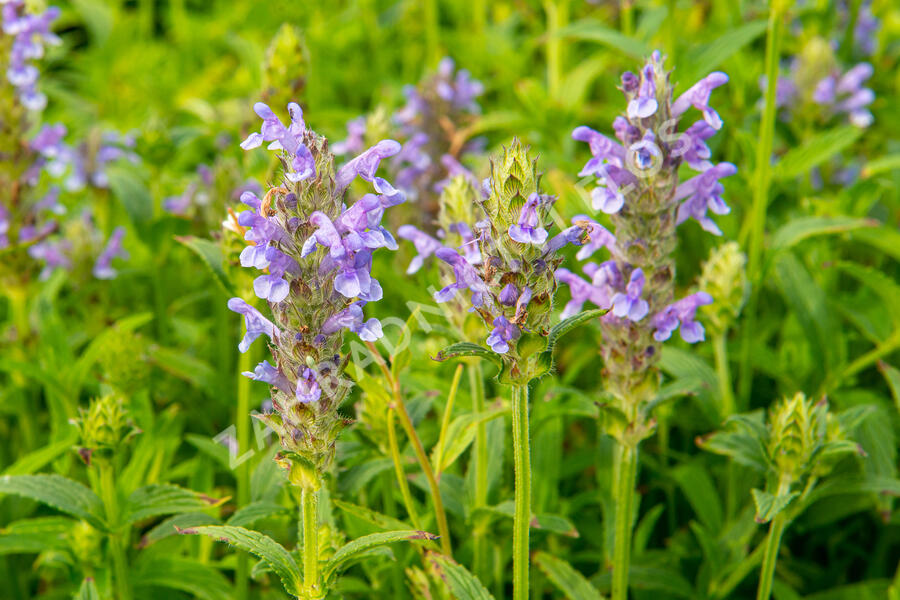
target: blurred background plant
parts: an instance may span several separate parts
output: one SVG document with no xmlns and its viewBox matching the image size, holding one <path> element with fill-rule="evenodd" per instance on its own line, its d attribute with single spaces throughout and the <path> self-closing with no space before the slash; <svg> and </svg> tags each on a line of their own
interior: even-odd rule
<svg viewBox="0 0 900 600">
<path fill-rule="evenodd" d="M 830 415 L 858 414 L 843 432 L 863 450 L 842 456 L 802 504 L 787 504 L 772 586 L 777 599 L 899 598 L 897 484 L 900 389 L 900 119 L 897 110 L 900 10 L 889 0 L 802 3 L 536 0 L 337 0 L 333 2 L 146 0 L 62 0 L 51 31 L 62 41 L 37 60 L 37 90 L 48 97 L 43 112 L 15 122 L 2 112 L 3 152 L 26 150 L 45 124 L 62 124 L 69 162 L 63 173 L 44 172 L 29 207 L 58 183 L 65 216 L 46 211 L 72 267 L 43 270 L 48 259 L 5 253 L 0 354 L 0 471 L 0 566 L 4 598 L 115 596 L 112 553 L 123 550 L 133 597 L 283 598 L 277 575 L 250 559 L 248 581 L 237 581 L 242 556 L 204 538 L 172 535 L 177 527 L 226 524 L 260 530 L 286 547 L 296 547 L 295 505 L 272 458 L 279 443 L 238 409 L 262 411 L 266 386 L 237 383 L 242 366 L 234 350 L 243 324 L 224 304 L 229 296 L 249 296 L 251 278 L 238 267 L 244 233 L 232 215 L 241 193 L 279 180 L 279 164 L 266 152 L 244 153 L 237 144 L 256 128 L 251 104 L 263 95 L 277 111 L 291 100 L 301 103 L 313 128 L 333 140 L 347 139 L 347 123 L 364 117 L 366 137 L 399 137 L 405 85 L 421 89 L 448 71 L 444 58 L 482 85 L 475 110 L 464 111 L 465 140 L 485 140 L 459 160 L 479 181 L 490 173 L 485 158 L 517 136 L 541 155 L 544 192 L 559 196 L 548 217 L 561 230 L 591 205 L 576 175 L 585 157 L 569 133 L 580 124 L 601 127 L 623 112 L 615 74 L 634 67 L 658 48 L 677 69 L 672 76 L 676 96 L 710 71 L 727 71 L 731 81 L 716 91 L 716 107 L 729 129 L 708 141 L 712 155 L 739 167 L 724 183 L 732 213 L 718 218 L 721 241 L 691 226 L 679 232 L 675 286 L 685 290 L 695 280 L 716 302 L 697 311 L 711 342 L 691 348 L 677 339 L 663 346 L 657 434 L 642 444 L 629 582 L 633 599 L 753 597 L 768 532 L 756 523 L 752 489 L 768 491 L 755 465 L 702 450 L 751 413 L 758 435 L 776 399 L 803 391 L 813 407 L 826 395 Z M 480 341 L 489 333 L 473 317 L 441 312 L 431 298 L 443 267 L 429 259 L 411 276 L 404 273 L 419 249 L 401 242 L 398 252 L 374 258 L 385 296 L 369 313 L 386 323 L 382 349 L 391 377 L 371 365 L 340 411 L 357 417 L 338 440 L 329 506 L 319 519 L 350 539 L 411 525 L 388 434 L 393 416 L 383 386 L 396 378 L 419 442 L 430 456 L 452 536 L 454 562 L 415 544 L 378 550 L 349 568 L 334 593 L 347 598 L 468 597 L 451 583 L 468 568 L 496 599 L 510 597 L 513 482 L 508 417 L 492 367 L 454 384 L 457 366 L 429 359 L 463 336 Z M 613 440 L 605 434 L 598 327 L 574 330 L 558 348 L 555 373 L 532 386 L 532 597 L 594 598 L 610 590 Z M 112 468 L 116 496 L 101 493 L 97 462 L 86 467 L 72 447 L 88 447 L 70 420 L 104 397 L 128 415 L 127 437 Z M 397 436 L 396 451 L 414 512 L 434 532 L 430 487 L 409 437 Z M 389 229 L 408 223 L 457 247 L 466 241 L 448 225 L 483 215 L 443 216 L 412 201 Z M 78 487 L 75 506 L 15 476 L 64 477 Z M 798 89 L 792 102 L 767 101 L 759 78 L 775 81 L 780 74 Z M 92 273 L 106 248 L 116 277 L 99 280 Z M 38 0 L 8 6 L 43 14 L 47 4 Z M 258 347 L 243 355 L 251 367 L 263 358 Z M 5 62 L 12 34 L 4 32 L 0 47 Z M 405 335 L 390 317 L 413 326 Z"/>
</svg>

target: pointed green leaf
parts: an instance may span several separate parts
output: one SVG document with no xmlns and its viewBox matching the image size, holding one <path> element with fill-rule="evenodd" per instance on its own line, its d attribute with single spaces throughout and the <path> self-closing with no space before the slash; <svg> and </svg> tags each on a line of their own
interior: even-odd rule
<svg viewBox="0 0 900 600">
<path fill-rule="evenodd" d="M 280 578 L 287 592 L 294 595 L 299 595 L 302 585 L 302 579 L 300 570 L 294 558 L 286 549 L 273 539 L 261 533 L 239 527 L 229 526 L 202 526 L 177 530 L 183 534 L 200 534 L 228 543 L 253 554 L 266 562 L 269 566 Z"/>
<path fill-rule="evenodd" d="M 753 488 L 755 489 L 751 489 L 756 509 L 756 514 L 755 518 L 758 523 L 766 523 L 773 519 L 776 515 L 785 509 L 795 497 L 799 496 L 799 492 L 792 492 L 776 496 L 768 492 Z"/>
<path fill-rule="evenodd" d="M 433 359 L 440 362 L 453 358 L 470 357 L 477 357 L 489 360 L 498 366 L 502 366 L 502 360 L 499 355 L 487 348 L 470 342 L 460 342 L 451 345 L 440 351 Z"/>
<path fill-rule="evenodd" d="M 334 555 L 328 562 L 323 569 L 326 579 L 331 578 L 344 563 L 354 559 L 357 555 L 379 546 L 400 541 L 435 540 L 439 537 L 427 532 L 415 530 L 402 530 L 370 534 L 356 539 L 346 544 L 336 551 Z"/>
<path fill-rule="evenodd" d="M 584 311 L 563 320 L 552 327 L 547 340 L 547 351 L 552 351 L 560 338 L 575 328 L 583 324 L 601 316 L 607 312 L 607 309 L 593 309 Z"/>
<path fill-rule="evenodd" d="M 282 516 L 292 513 L 287 508 L 274 502 L 264 500 L 253 502 L 237 510 L 228 520 L 226 524 L 232 526 L 248 527 L 256 523 L 257 521 L 275 516 Z"/>
<path fill-rule="evenodd" d="M 900 370 L 882 361 L 878 366 L 886 380 L 891 391 L 898 412 L 900 412 Z"/>
<path fill-rule="evenodd" d="M 792 219 L 772 234 L 771 246 L 772 250 L 785 250 L 808 238 L 817 236 L 842 233 L 863 228 L 874 227 L 878 223 L 870 219 L 859 218 L 846 216 L 828 217 L 811 216 Z"/>
<path fill-rule="evenodd" d="M 97 589 L 94 579 L 91 577 L 87 577 L 82 583 L 78 591 L 74 597 L 74 600 L 101 600 L 101 597 Z"/>
<path fill-rule="evenodd" d="M 66 550 L 70 545 L 67 536 L 76 522 L 67 517 L 56 516 L 17 520 L 0 529 L 0 555 L 26 553 L 40 553 L 46 550 Z"/>
<path fill-rule="evenodd" d="M 203 494 L 169 484 L 154 484 L 137 489 L 128 498 L 125 511 L 125 521 L 129 523 L 164 514 L 181 513 L 204 510 L 222 503 L 226 500 L 217 500 Z"/>
<path fill-rule="evenodd" d="M 216 568 L 192 559 L 173 556 L 155 556 L 148 559 L 139 561 L 132 580 L 135 588 L 166 588 L 185 592 L 201 600 L 224 600 L 234 597 L 234 591 L 228 579 Z M 162 597 L 158 593 L 153 597 Z"/>
<path fill-rule="evenodd" d="M 558 29 L 553 33 L 554 37 L 559 37 L 596 42 L 606 46 L 612 50 L 617 50 L 636 59 L 643 59 L 650 54 L 651 48 L 644 43 L 628 36 L 594 19 L 583 19 L 565 27 Z"/>
<path fill-rule="evenodd" d="M 172 516 L 161 521 L 143 535 L 138 545 L 139 548 L 143 548 L 173 535 L 177 534 L 179 529 L 208 525 L 221 525 L 219 519 L 201 512 L 195 512 L 182 514 Z"/>
<path fill-rule="evenodd" d="M 409 529 L 409 524 L 390 516 L 382 514 L 365 507 L 355 504 L 336 499 L 332 499 L 332 503 L 339 509 L 348 514 L 367 522 L 376 527 L 383 530 L 400 530 Z"/>
<path fill-rule="evenodd" d="M 602 595 L 589 582 L 586 578 L 577 571 L 567 562 L 545 552 L 537 552 L 534 557 L 534 562 L 555 586 L 570 600 L 603 600 Z"/>
<path fill-rule="evenodd" d="M 802 145 L 788 151 L 778 162 L 775 166 L 772 173 L 774 180 L 788 180 L 805 173 L 851 145 L 861 136 L 864 130 L 854 126 L 846 125 L 825 132 L 812 137 Z"/>
<path fill-rule="evenodd" d="M 499 417 L 506 413 L 506 409 L 497 409 L 478 413 L 468 413 L 455 418 L 450 424 L 447 431 L 447 438 L 450 442 L 443 451 L 440 465 L 434 464 L 436 459 L 436 447 L 432 454 L 431 461 L 436 472 L 441 473 L 447 470 L 468 447 L 474 440 L 478 425 Z"/>
<path fill-rule="evenodd" d="M 195 253 L 201 260 L 207 268 L 220 288 L 227 296 L 231 297 L 236 296 L 234 285 L 225 269 L 223 256 L 220 244 L 211 240 L 190 236 L 177 236 L 175 239 Z"/>
<path fill-rule="evenodd" d="M 683 92 L 698 79 L 708 74 L 717 68 L 729 58 L 760 36 L 766 29 L 766 20 L 755 20 L 724 32 L 721 36 L 709 43 L 696 46 L 688 53 L 687 59 L 683 63 L 689 71 L 678 76 L 676 72 L 679 87 Z"/>
<path fill-rule="evenodd" d="M 436 553 L 429 553 L 428 559 L 435 571 L 445 583 L 453 596 L 457 600 L 494 600 L 492 596 L 478 579 L 464 567 L 451 559 Z"/>
<path fill-rule="evenodd" d="M 39 475 L 5 475 L 0 478 L 0 493 L 24 496 L 53 507 L 61 511 L 86 521 L 96 528 L 105 530 L 104 508 L 100 499 L 94 492 L 82 484 L 58 475 L 37 474 Z"/>
</svg>

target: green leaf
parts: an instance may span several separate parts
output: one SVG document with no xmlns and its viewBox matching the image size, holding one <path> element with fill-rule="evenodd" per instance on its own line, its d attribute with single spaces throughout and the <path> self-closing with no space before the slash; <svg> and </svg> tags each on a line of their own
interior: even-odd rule
<svg viewBox="0 0 900 600">
<path fill-rule="evenodd" d="M 530 528 L 536 530 L 541 530 L 576 538 L 580 536 L 573 522 L 565 517 L 560 515 L 543 513 L 544 514 L 532 515 L 530 523 Z M 474 514 L 484 513 L 514 519 L 515 508 L 513 500 L 508 500 L 492 506 L 478 508 L 474 512 Z"/>
<path fill-rule="evenodd" d="M 841 233 L 857 229 L 876 226 L 877 222 L 873 220 L 846 216 L 828 217 L 809 216 L 792 219 L 776 231 L 772 236 L 771 245 L 773 251 L 787 249 L 808 238 L 816 236 Z"/>
<path fill-rule="evenodd" d="M 162 514 L 182 513 L 203 510 L 223 503 L 225 499 L 217 500 L 203 494 L 169 484 L 153 484 L 135 490 L 128 498 L 125 510 L 125 522 L 131 523 Z"/>
<path fill-rule="evenodd" d="M 67 536 L 76 522 L 67 517 L 56 516 L 17 520 L 0 529 L 0 555 L 26 553 L 38 553 L 48 550 L 63 550 L 69 547 Z"/>
<path fill-rule="evenodd" d="M 850 275 L 868 287 L 880 297 L 895 329 L 900 328 L 900 290 L 900 285 L 881 271 L 851 262 L 840 262 L 837 267 L 842 271 Z"/>
<path fill-rule="evenodd" d="M 583 19 L 565 27 L 558 29 L 553 33 L 553 37 L 559 37 L 596 42 L 606 46 L 612 50 L 620 51 L 636 59 L 642 59 L 649 55 L 651 50 L 645 43 L 625 35 L 618 31 L 609 27 L 594 19 Z"/>
<path fill-rule="evenodd" d="M 494 600 L 492 596 L 478 579 L 464 567 L 451 559 L 436 553 L 428 553 L 428 559 L 437 575 L 441 577 L 456 600 Z"/>
<path fill-rule="evenodd" d="M 717 489 L 706 469 L 696 462 L 687 462 L 680 465 L 671 471 L 672 476 L 678 484 L 698 519 L 702 523 L 711 531 L 719 531 L 723 527 L 724 513 Z"/>
<path fill-rule="evenodd" d="M 302 579 L 300 570 L 294 558 L 286 549 L 273 539 L 261 533 L 239 527 L 227 526 L 201 526 L 177 530 L 182 534 L 200 534 L 228 543 L 253 554 L 266 562 L 269 566 L 280 578 L 287 592 L 294 595 L 299 595 L 302 585 Z"/>
<path fill-rule="evenodd" d="M 108 168 L 107 173 L 109 180 L 109 186 L 114 196 L 120 200 L 128 213 L 134 225 L 143 225 L 152 219 L 154 210 L 152 198 L 146 184 L 134 169 L 118 165 L 114 165 Z"/>
<path fill-rule="evenodd" d="M 534 557 L 534 562 L 555 586 L 570 600 L 603 600 L 602 595 L 589 582 L 586 578 L 577 571 L 567 562 L 545 552 L 537 552 Z"/>
<path fill-rule="evenodd" d="M 835 128 L 813 137 L 800 146 L 790 150 L 778 161 L 773 170 L 772 174 L 774 180 L 788 180 L 807 172 L 854 143 L 862 135 L 863 129 L 848 125 Z"/>
<path fill-rule="evenodd" d="M 94 579 L 91 577 L 86 577 L 83 581 L 78 591 L 74 597 L 74 600 L 101 600 L 101 597 L 97 589 Z"/>
<path fill-rule="evenodd" d="M 393 530 L 400 530 L 409 529 L 409 524 L 390 516 L 382 514 L 365 507 L 351 503 L 336 499 L 332 499 L 332 503 L 338 508 L 348 514 L 358 518 L 378 528 L 386 531 Z"/>
<path fill-rule="evenodd" d="M 360 537 L 346 544 L 336 551 L 332 558 L 328 561 L 323 570 L 327 580 L 344 564 L 354 559 L 357 555 L 379 546 L 400 541 L 435 540 L 439 537 L 425 531 L 409 530 L 402 530 L 376 533 Z"/>
<path fill-rule="evenodd" d="M 39 474 L 37 475 L 5 475 L 0 478 L 0 493 L 19 495 L 46 504 L 66 513 L 86 521 L 97 529 L 106 530 L 103 505 L 99 497 L 91 490 L 82 484 L 58 475 Z"/>
<path fill-rule="evenodd" d="M 584 311 L 563 320 L 551 328 L 547 341 L 547 351 L 551 353 L 560 338 L 575 328 L 608 312 L 607 309 L 593 309 Z"/>
<path fill-rule="evenodd" d="M 894 171 L 900 169 L 900 153 L 896 153 L 888 155 L 870 161 L 861 169 L 861 177 L 868 178 L 881 173 Z"/>
<path fill-rule="evenodd" d="M 900 412 L 900 370 L 884 362 L 880 362 L 878 366 L 886 380 L 891 391 L 898 412 Z"/>
<path fill-rule="evenodd" d="M 886 226 L 879 227 L 862 229 L 852 232 L 851 237 L 853 239 L 869 245 L 900 262 L 900 231 L 892 227 Z"/>
<path fill-rule="evenodd" d="M 489 360 L 499 367 L 502 367 L 502 360 L 499 355 L 487 348 L 470 342 L 460 342 L 451 345 L 440 351 L 433 359 L 440 362 L 453 358 L 470 357 L 477 357 Z"/>
<path fill-rule="evenodd" d="M 176 515 L 163 520 L 143 535 L 138 545 L 139 548 L 143 548 L 173 535 L 177 534 L 177 530 L 187 528 L 208 525 L 221 525 L 219 519 L 201 512 L 196 512 Z"/>
<path fill-rule="evenodd" d="M 712 72 L 729 58 L 760 36 L 766 29 L 766 20 L 756 20 L 729 30 L 712 42 L 694 47 L 687 55 L 687 59 L 682 62 L 689 70 L 684 79 L 679 78 L 679 87 L 684 90 L 698 79 Z"/>
<path fill-rule="evenodd" d="M 203 600 L 225 600 L 234 597 L 234 590 L 226 577 L 214 567 L 191 559 L 169 556 L 155 556 L 151 558 L 139 561 L 132 581 L 135 588 L 152 588 L 161 587 L 185 592 L 196 598 Z M 159 593 L 155 597 L 163 596 Z"/>
<path fill-rule="evenodd" d="M 499 417 L 506 413 L 506 409 L 497 409 L 478 413 L 468 413 L 455 418 L 449 425 L 446 436 L 449 441 L 441 456 L 441 465 L 434 464 L 437 458 L 436 453 L 437 447 L 432 453 L 431 461 L 436 472 L 441 473 L 447 470 L 468 447 L 474 440 L 479 424 L 487 422 Z"/>
<path fill-rule="evenodd" d="M 37 449 L 23 456 L 18 459 L 4 471 L 4 475 L 24 475 L 31 474 L 41 469 L 64 453 L 72 449 L 72 447 L 78 440 L 78 432 L 73 427 L 64 438 Z"/>
<path fill-rule="evenodd" d="M 251 503 L 237 510 L 228 520 L 226 524 L 232 526 L 248 527 L 260 520 L 276 516 L 283 516 L 291 512 L 282 505 L 269 501 L 264 500 Z"/>
<path fill-rule="evenodd" d="M 193 236 L 176 236 L 175 239 L 195 253 L 205 265 L 222 291 L 229 297 L 237 296 L 234 285 L 225 269 L 224 258 L 220 244 L 208 239 L 200 238 Z"/>
<path fill-rule="evenodd" d="M 759 523 L 767 523 L 786 508 L 795 497 L 799 496 L 799 492 L 792 492 L 783 494 L 776 496 L 768 492 L 753 488 L 751 491 L 756 508 L 756 513 L 755 520 Z"/>
<path fill-rule="evenodd" d="M 709 436 L 698 440 L 698 444 L 702 449 L 718 454 L 728 456 L 738 463 L 749 467 L 761 473 L 766 473 L 769 468 L 769 457 L 766 449 L 767 431 L 761 417 L 761 413 L 756 413 L 749 415 L 736 415 L 729 418 L 726 422 L 728 429 L 716 432 Z"/>
</svg>

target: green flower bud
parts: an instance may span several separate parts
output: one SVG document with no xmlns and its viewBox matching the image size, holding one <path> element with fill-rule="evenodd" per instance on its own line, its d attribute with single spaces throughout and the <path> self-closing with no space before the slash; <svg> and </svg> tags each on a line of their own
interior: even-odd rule
<svg viewBox="0 0 900 600">
<path fill-rule="evenodd" d="M 785 398 L 773 408 L 770 418 L 769 454 L 777 469 L 781 480 L 795 481 L 806 475 L 810 467 L 810 461 L 823 440 L 825 432 L 827 406 L 823 403 L 815 404 L 799 391 L 791 398 Z"/>
<path fill-rule="evenodd" d="M 133 332 L 114 328 L 100 350 L 99 362 L 106 382 L 118 392 L 127 397 L 146 386 L 150 371 L 146 356 L 147 350 L 147 345 L 143 338 Z"/>
<path fill-rule="evenodd" d="M 713 333 L 723 334 L 741 313 L 749 287 L 746 275 L 746 256 L 741 252 L 738 242 L 729 242 L 712 250 L 709 259 L 704 263 L 699 281 L 699 290 L 708 293 L 713 299 L 713 303 L 700 307 Z"/>
<path fill-rule="evenodd" d="M 70 420 L 79 430 L 82 448 L 79 452 L 85 461 L 89 462 L 94 453 L 109 455 L 116 451 L 119 446 L 136 432 L 132 425 L 121 397 L 114 395 L 108 395 L 98 399 L 93 399 L 87 409 L 79 408 L 79 417 Z"/>
<path fill-rule="evenodd" d="M 285 22 L 273 38 L 267 50 L 263 76 L 263 101 L 271 105 L 280 107 L 285 106 L 290 102 L 302 98 L 305 86 L 306 61 L 302 38 L 299 29 Z"/>
</svg>

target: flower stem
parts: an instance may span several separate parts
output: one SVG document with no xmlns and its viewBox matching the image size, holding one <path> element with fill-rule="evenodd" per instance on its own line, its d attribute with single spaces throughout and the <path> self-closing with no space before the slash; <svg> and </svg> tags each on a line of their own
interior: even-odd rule
<svg viewBox="0 0 900 600">
<path fill-rule="evenodd" d="M 389 446 L 393 462 L 398 483 L 407 513 L 415 528 L 421 530 L 423 529 L 421 522 L 415 508 L 406 477 L 397 440 L 395 425 L 396 414 L 394 409 L 389 409 L 387 416 L 387 427 Z"/>
<path fill-rule="evenodd" d="M 249 445 L 250 379 L 239 374 L 237 385 L 237 405 L 235 414 L 236 432 L 236 438 L 239 455 L 247 449 Z M 247 599 L 249 592 L 249 555 L 245 552 L 238 550 L 236 578 L 236 599 L 241 600 Z M 250 502 L 250 480 L 249 463 L 246 461 L 236 467 L 237 504 L 238 508 L 245 506 Z M 253 370 L 252 352 L 248 351 L 239 355 L 239 373 Z"/>
<path fill-rule="evenodd" d="M 634 490 L 636 481 L 638 450 L 636 445 L 618 443 L 615 455 L 615 463 L 613 473 L 615 478 L 614 487 L 615 521 L 612 585 L 611 600 L 627 600 L 628 594 L 628 584 L 631 554 L 632 528 L 634 505 Z"/>
<path fill-rule="evenodd" d="M 488 480 L 488 456 L 486 424 L 483 420 L 478 423 L 476 430 L 474 464 L 474 509 L 487 507 L 489 481 Z M 473 530 L 473 565 L 476 576 L 484 582 L 488 580 L 488 553 L 487 524 L 484 518 L 477 518 Z M 474 412 L 481 414 L 485 411 L 485 397 L 483 377 L 483 373 L 480 362 L 474 361 L 469 368 L 470 390 Z"/>
<path fill-rule="evenodd" d="M 460 363 L 455 371 L 444 412 L 437 445 L 435 449 L 435 465 L 437 469 L 437 476 L 440 477 L 442 460 L 445 448 L 447 435 L 452 415 L 452 410 L 455 400 L 463 368 Z"/>
<path fill-rule="evenodd" d="M 309 600 L 320 598 L 324 597 L 319 579 L 318 515 L 318 490 L 303 486 L 301 493 L 301 515 L 303 531 L 303 585 Z"/>
<path fill-rule="evenodd" d="M 713 338 L 713 344 L 715 353 L 716 371 L 719 384 L 720 398 L 721 403 L 720 407 L 723 420 L 736 413 L 736 404 L 732 387 L 730 369 L 728 359 L 727 342 L 724 333 L 716 334 Z"/>
<path fill-rule="evenodd" d="M 441 540 L 441 550 L 447 557 L 452 557 L 452 551 L 448 524 L 437 480 L 420 439 L 409 415 L 402 397 L 399 381 L 392 373 L 386 362 L 372 342 L 367 342 L 366 344 L 384 376 L 391 386 L 393 402 L 392 408 L 400 419 L 401 425 L 413 446 L 417 460 L 427 480 L 435 511 L 436 519 Z"/>
<path fill-rule="evenodd" d="M 786 523 L 786 518 L 783 514 L 779 514 L 772 520 L 767 538 L 757 594 L 757 600 L 767 600 L 770 598 L 773 582 L 776 563 L 782 537 Z"/>
<path fill-rule="evenodd" d="M 555 100 L 559 100 L 563 68 L 563 40 L 555 32 L 565 26 L 567 19 L 567 7 L 565 1 L 553 0 L 545 0 L 544 9 L 546 14 L 547 26 L 546 58 L 547 64 L 547 84 L 550 97 Z"/>
<path fill-rule="evenodd" d="M 109 541 L 110 552 L 112 556 L 114 579 L 114 585 L 117 600 L 130 600 L 132 596 L 128 578 L 128 567 L 125 544 L 123 538 L 123 533 L 120 527 L 120 520 L 118 494 L 116 489 L 113 464 L 108 460 L 102 459 L 97 461 L 99 472 L 99 479 L 100 491 L 106 514 L 107 521 L 110 528 Z"/>
<path fill-rule="evenodd" d="M 513 533 L 513 600 L 527 600 L 529 584 L 529 539 L 531 515 L 531 477 L 530 446 L 528 416 L 528 393 L 527 384 L 512 386 L 512 417 L 515 481 L 515 507 Z"/>
<path fill-rule="evenodd" d="M 768 83 L 766 89 L 764 107 L 760 123 L 756 156 L 755 172 L 753 178 L 753 195 L 749 225 L 748 278 L 752 284 L 750 296 L 745 314 L 745 322 L 741 353 L 741 368 L 739 386 L 740 396 L 746 405 L 752 387 L 751 349 L 762 271 L 761 265 L 771 172 L 771 162 L 776 112 L 776 93 L 781 41 L 783 30 L 783 15 L 790 0 L 773 0 L 770 5 L 765 58 L 765 72 Z"/>
</svg>

